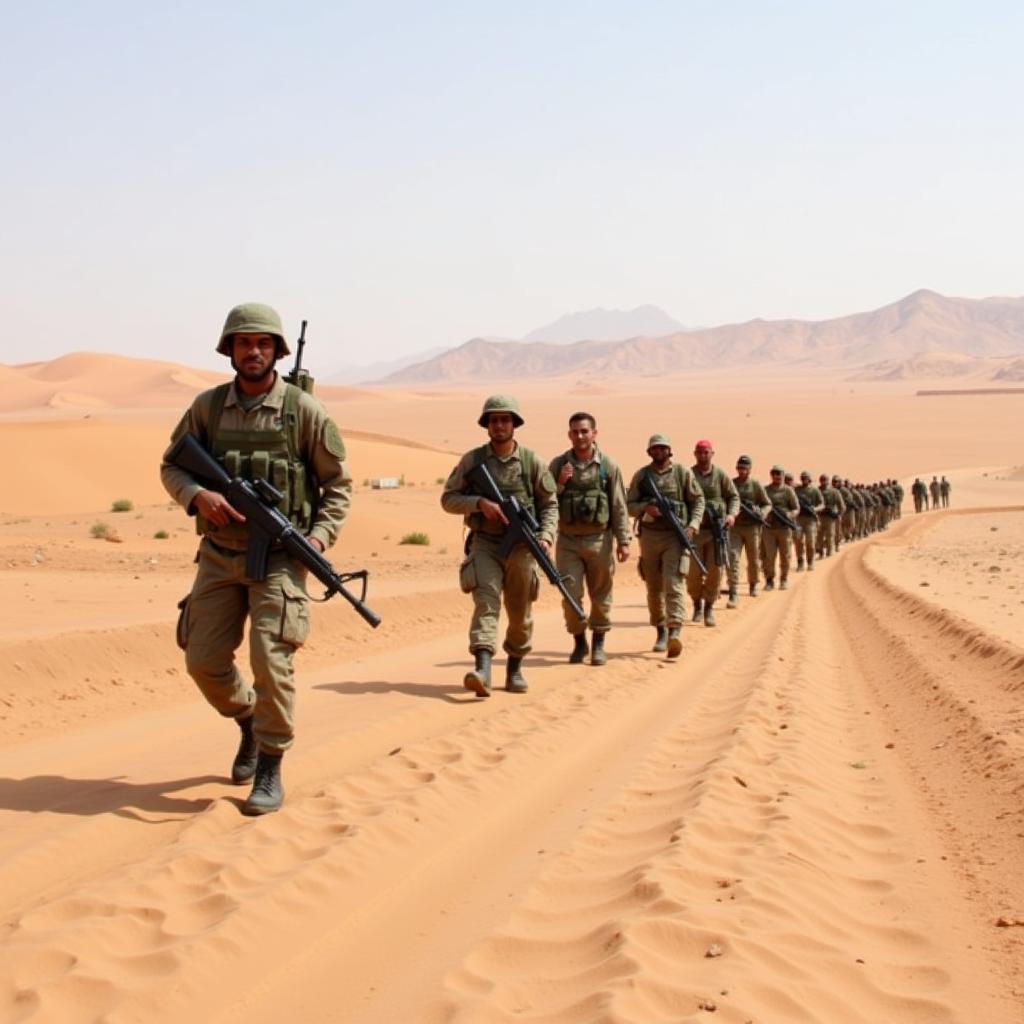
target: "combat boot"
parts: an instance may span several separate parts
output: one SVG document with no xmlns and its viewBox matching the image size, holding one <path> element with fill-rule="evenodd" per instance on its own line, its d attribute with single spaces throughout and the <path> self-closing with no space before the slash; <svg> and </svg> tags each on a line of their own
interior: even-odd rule
<svg viewBox="0 0 1024 1024">
<path fill-rule="evenodd" d="M 676 658 L 681 654 L 682 648 L 681 635 L 680 637 L 681 626 L 673 626 L 668 629 L 667 652 L 667 658 L 672 659 Z"/>
<path fill-rule="evenodd" d="M 586 635 L 586 630 L 574 636 L 574 647 L 568 659 L 570 664 L 579 664 L 583 663 L 589 651 Z M 595 647 L 597 639 L 597 634 L 594 635 Z"/>
<path fill-rule="evenodd" d="M 730 587 L 728 594 L 727 608 L 731 609 L 735 609 L 738 604 L 737 587 Z"/>
<path fill-rule="evenodd" d="M 607 660 L 607 656 L 604 648 L 605 632 L 594 632 L 593 639 L 591 657 L 591 665 L 600 666 L 606 664 Z"/>
<path fill-rule="evenodd" d="M 522 657 L 517 657 L 509 656 L 507 663 L 506 673 L 505 688 L 508 692 L 515 693 L 523 693 L 527 692 L 528 686 L 527 682 L 521 671 Z"/>
<path fill-rule="evenodd" d="M 774 577 L 767 577 L 765 583 L 764 589 L 766 592 L 774 590 L 775 586 Z"/>
<path fill-rule="evenodd" d="M 238 749 L 231 767 L 231 782 L 237 785 L 247 782 L 253 778 L 256 770 L 258 750 L 258 745 L 253 732 L 254 716 L 250 713 L 243 718 L 235 718 L 242 735 Z"/>
<path fill-rule="evenodd" d="M 795 572 L 804 572 L 804 560 L 799 558 L 796 568 Z"/>
<path fill-rule="evenodd" d="M 661 625 L 656 627 L 657 632 L 655 644 L 652 649 L 655 652 L 663 652 L 667 651 L 668 633 L 667 626 Z"/>
<path fill-rule="evenodd" d="M 779 588 L 781 590 L 786 590 L 788 586 L 788 581 L 786 577 L 782 577 L 780 581 Z"/>
<path fill-rule="evenodd" d="M 702 617 L 702 603 L 700 599 L 696 599 L 694 602 L 694 609 L 692 617 L 692 622 L 699 623 Z"/>
<path fill-rule="evenodd" d="M 758 585 L 756 582 L 749 584 L 749 596 L 754 597 L 758 596 Z"/>
<path fill-rule="evenodd" d="M 491 668 L 492 652 L 484 648 L 478 648 L 474 651 L 475 661 L 475 668 L 467 673 L 464 678 L 464 686 L 475 693 L 479 698 L 485 698 L 489 696 L 491 691 Z"/>
<path fill-rule="evenodd" d="M 704 623 L 705 627 L 713 627 L 717 625 L 714 617 L 712 604 L 706 604 L 704 607 Z"/>
<path fill-rule="evenodd" d="M 242 806 L 242 813 L 251 816 L 261 815 L 279 810 L 283 801 L 284 793 L 280 774 L 282 755 L 260 751 L 258 755 L 252 792 Z"/>
<path fill-rule="evenodd" d="M 813 571 L 814 567 L 814 559 L 809 557 L 807 565 L 807 571 Z"/>
</svg>

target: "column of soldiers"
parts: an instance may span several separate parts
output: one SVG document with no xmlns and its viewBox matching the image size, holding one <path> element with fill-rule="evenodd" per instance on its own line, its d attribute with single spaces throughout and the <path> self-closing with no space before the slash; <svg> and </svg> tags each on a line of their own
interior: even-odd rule
<svg viewBox="0 0 1024 1024">
<path fill-rule="evenodd" d="M 920 478 L 915 478 L 911 489 L 915 512 L 918 513 L 939 508 L 949 508 L 951 484 L 943 474 L 940 481 L 935 475 L 929 484 L 925 484 Z M 929 506 L 929 497 L 932 501 Z"/>
<path fill-rule="evenodd" d="M 649 621 L 655 632 L 652 650 L 675 660 L 681 655 L 686 587 L 692 604 L 692 622 L 715 627 L 714 609 L 725 583 L 728 609 L 738 606 L 741 553 L 745 552 L 748 595 L 756 598 L 763 573 L 765 590 L 786 589 L 795 554 L 796 571 L 812 571 L 816 559 L 829 557 L 845 544 L 884 529 L 899 515 L 904 489 L 894 480 L 865 484 L 821 473 L 817 487 L 805 469 L 798 486 L 780 464 L 772 467 L 768 486 L 752 476 L 753 462 L 747 454 L 737 458 L 735 478 L 714 463 L 714 447 L 708 439 L 696 442 L 692 467 L 676 463 L 669 435 L 653 433 L 647 443 L 648 461 L 633 474 L 627 487 L 617 463 L 598 446 L 597 418 L 583 410 L 570 415 L 568 427 L 569 448 L 548 463 L 515 440 L 515 431 L 525 423 L 516 400 L 505 394 L 487 398 L 478 421 L 489 441 L 464 454 L 445 482 L 440 502 L 445 511 L 462 516 L 468 532 L 459 583 L 474 601 L 468 642 L 474 665 L 464 674 L 464 686 L 483 699 L 492 692 L 492 660 L 498 648 L 500 609 L 504 602 L 507 622 L 501 646 L 506 654 L 505 688 L 514 694 L 528 691 L 522 664 L 532 648 L 532 604 L 538 597 L 540 578 L 534 558 L 522 544 L 503 552 L 499 543 L 509 523 L 506 513 L 528 515 L 544 557 L 551 555 L 570 596 L 581 609 L 589 597 L 589 612 L 583 616 L 563 599 L 564 623 L 572 641 L 568 662 L 606 665 L 605 639 L 610 628 L 614 569 L 630 559 L 633 531 L 639 539 L 638 571 L 646 587 Z M 477 470 L 485 465 L 506 500 L 500 504 L 483 494 Z"/>
</svg>

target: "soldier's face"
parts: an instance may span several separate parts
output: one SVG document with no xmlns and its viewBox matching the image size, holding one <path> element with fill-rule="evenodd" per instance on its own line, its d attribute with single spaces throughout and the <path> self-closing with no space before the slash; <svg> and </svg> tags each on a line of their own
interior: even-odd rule
<svg viewBox="0 0 1024 1024">
<path fill-rule="evenodd" d="M 238 333 L 232 336 L 231 360 L 232 366 L 243 379 L 250 382 L 257 382 L 265 378 L 273 369 L 276 361 L 277 341 L 273 335 L 264 333 Z"/>
<path fill-rule="evenodd" d="M 588 419 L 580 419 L 572 422 L 569 427 L 568 436 L 575 452 L 580 453 L 589 452 L 597 435 L 597 431 Z"/>
<path fill-rule="evenodd" d="M 744 464 L 737 464 L 736 469 L 737 475 L 740 480 L 745 482 L 749 478 L 751 471 L 751 467 Z"/>
<path fill-rule="evenodd" d="M 671 448 L 664 445 L 654 445 L 649 450 L 649 454 L 654 464 L 660 466 L 666 463 L 671 458 Z"/>
<path fill-rule="evenodd" d="M 700 469 L 705 470 L 710 467 L 712 458 L 714 453 L 712 449 L 702 446 L 697 446 L 694 451 L 695 459 Z"/>
<path fill-rule="evenodd" d="M 512 415 L 506 412 L 491 412 L 488 418 L 488 434 L 491 441 L 499 444 L 508 442 L 512 439 L 514 432 L 514 423 Z"/>
<path fill-rule="evenodd" d="M 783 476 L 781 472 L 773 470 L 770 475 L 772 482 L 775 486 L 779 486 L 783 480 Z"/>
</svg>

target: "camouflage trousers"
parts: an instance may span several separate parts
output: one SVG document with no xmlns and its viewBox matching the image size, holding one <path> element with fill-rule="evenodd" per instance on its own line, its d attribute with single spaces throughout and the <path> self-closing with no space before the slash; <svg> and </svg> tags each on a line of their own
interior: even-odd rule
<svg viewBox="0 0 1024 1024">
<path fill-rule="evenodd" d="M 729 533 L 730 562 L 728 581 L 730 591 L 737 589 L 739 581 L 741 553 L 745 551 L 747 566 L 747 582 L 751 585 L 757 584 L 759 577 L 759 567 L 762 527 L 756 524 L 733 525 Z"/>
<path fill-rule="evenodd" d="M 851 508 L 844 513 L 841 520 L 843 539 L 848 542 L 856 539 L 857 525 L 857 509 Z"/>
<path fill-rule="evenodd" d="M 713 605 L 719 595 L 723 568 L 716 563 L 714 536 L 710 529 L 701 529 L 693 541 L 695 549 L 708 571 L 702 574 L 695 560 L 690 559 L 687 576 L 687 590 L 690 597 L 694 602 L 701 601 L 706 605 Z"/>
<path fill-rule="evenodd" d="M 823 513 L 818 528 L 815 550 L 819 556 L 832 554 L 839 547 L 839 519 Z"/>
<path fill-rule="evenodd" d="M 598 533 L 582 534 L 559 533 L 556 542 L 556 564 L 560 573 L 570 577 L 566 582 L 567 587 L 579 603 L 583 604 L 585 584 L 590 597 L 590 614 L 588 620 L 581 620 L 564 599 L 563 610 L 567 631 L 574 636 L 582 633 L 588 626 L 596 632 L 607 632 L 611 627 L 610 617 L 612 601 L 613 578 L 615 570 L 615 544 L 611 531 L 606 529 Z"/>
<path fill-rule="evenodd" d="M 792 531 L 784 527 L 775 528 L 771 527 L 763 530 L 761 538 L 763 557 L 763 569 L 766 579 L 774 579 L 776 575 L 775 566 L 777 554 L 779 565 L 779 574 L 782 579 L 786 579 L 789 573 L 791 557 L 790 550 L 790 535 Z"/>
<path fill-rule="evenodd" d="M 646 585 L 648 606 L 651 626 L 682 626 L 685 614 L 683 581 L 690 560 L 673 532 L 669 529 L 656 529 L 645 526 L 640 535 L 640 557 L 637 570 Z"/>
<path fill-rule="evenodd" d="M 512 657 L 524 657 L 532 648 L 532 604 L 539 592 L 539 575 L 533 555 L 525 545 L 516 545 L 505 559 L 498 554 L 499 540 L 479 533 L 474 533 L 470 551 L 460 570 L 460 582 L 463 590 L 472 594 L 474 608 L 469 634 L 469 650 L 485 649 L 494 653 L 497 648 L 499 616 L 503 597 L 508 622 L 502 649 Z"/>
<path fill-rule="evenodd" d="M 798 563 L 806 562 L 809 564 L 813 562 L 818 524 L 814 519 L 808 516 L 799 516 L 797 522 L 800 528 L 800 532 L 794 535 L 794 539 Z"/>
<path fill-rule="evenodd" d="M 309 635 L 309 611 L 304 568 L 280 551 L 269 554 L 266 579 L 254 582 L 245 575 L 246 553 L 226 550 L 205 539 L 200 545 L 197 574 L 179 623 L 179 644 L 185 648 L 187 670 L 209 703 L 224 717 L 237 717 L 253 709 L 254 732 L 261 749 L 273 753 L 286 751 L 294 741 L 294 654 Z M 247 619 L 249 623 L 249 656 L 254 678 L 252 686 L 244 680 L 235 662 L 235 652 L 240 645 Z"/>
</svg>

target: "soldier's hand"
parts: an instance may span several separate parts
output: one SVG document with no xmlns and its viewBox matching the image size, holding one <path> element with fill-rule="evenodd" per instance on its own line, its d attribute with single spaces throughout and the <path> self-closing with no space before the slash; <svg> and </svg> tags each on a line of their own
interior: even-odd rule
<svg viewBox="0 0 1024 1024">
<path fill-rule="evenodd" d="M 325 550 L 325 547 L 322 541 L 317 536 L 310 535 L 305 539 L 322 554 Z"/>
<path fill-rule="evenodd" d="M 220 526 L 228 525 L 231 521 L 244 522 L 246 517 L 240 513 L 219 492 L 208 490 L 200 490 L 192 501 L 197 513 L 205 518 L 215 525 Z"/>
<path fill-rule="evenodd" d="M 552 556 L 552 543 L 546 539 L 538 538 L 538 543 L 540 547 L 549 558 Z"/>
<path fill-rule="evenodd" d="M 696 538 L 697 534 L 697 530 L 692 526 L 688 526 L 684 528 L 686 533 L 691 542 Z"/>
<path fill-rule="evenodd" d="M 735 523 L 735 516 L 731 515 L 727 515 L 724 519 L 724 524 L 725 528 L 729 529 L 733 527 Z"/>
<path fill-rule="evenodd" d="M 652 503 L 647 506 L 646 514 L 652 518 L 660 518 L 662 514 L 657 505 Z"/>
<path fill-rule="evenodd" d="M 618 545 L 616 555 L 618 563 L 623 563 L 628 560 L 630 553 L 630 548 L 628 544 L 626 545 Z"/>
<path fill-rule="evenodd" d="M 488 521 L 495 522 L 499 522 L 504 525 L 508 525 L 508 520 L 500 506 L 495 502 L 485 498 L 480 498 L 478 504 L 478 509 Z"/>
<path fill-rule="evenodd" d="M 572 479 L 573 473 L 573 466 L 567 461 L 562 467 L 559 473 L 557 480 L 558 485 L 563 486 L 570 480 Z"/>
</svg>

